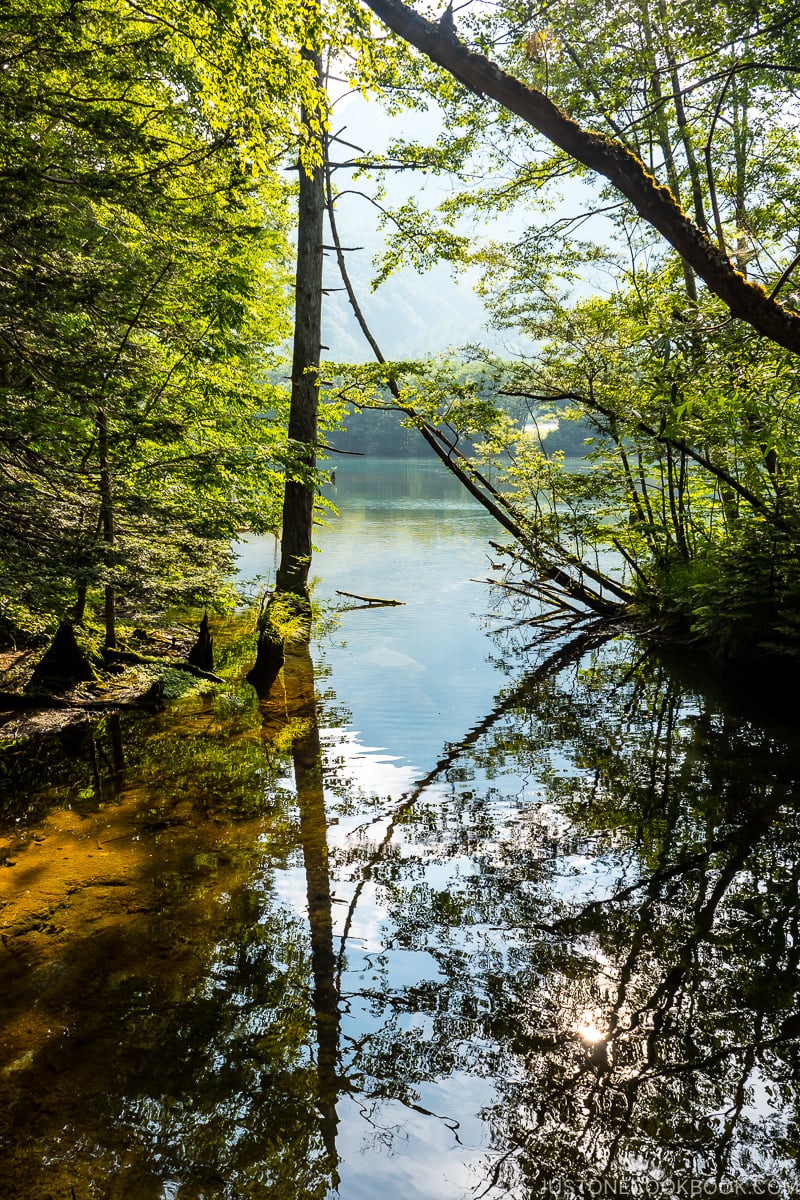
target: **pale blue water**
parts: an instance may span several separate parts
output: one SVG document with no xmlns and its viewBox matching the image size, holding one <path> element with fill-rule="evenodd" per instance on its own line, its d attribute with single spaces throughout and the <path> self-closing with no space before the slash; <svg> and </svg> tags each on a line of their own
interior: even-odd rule
<svg viewBox="0 0 800 1200">
<path fill-rule="evenodd" d="M 496 650 L 486 633 L 497 625 L 497 601 L 485 583 L 494 553 L 488 543 L 490 538 L 502 540 L 499 526 L 433 458 L 408 460 L 346 458 L 337 461 L 337 486 L 329 492 L 340 512 L 316 531 L 317 552 L 312 571 L 315 597 L 342 608 L 358 602 L 336 596 L 337 590 L 403 601 L 402 607 L 364 608 L 342 612 L 338 628 L 320 640 L 319 649 L 333 672 L 335 688 L 352 713 L 352 725 L 364 743 L 413 765 L 424 775 L 437 759 L 444 742 L 459 739 L 483 714 L 505 676 L 489 659 Z M 246 577 L 273 568 L 275 539 L 249 536 L 240 547 L 239 571 Z"/>
</svg>

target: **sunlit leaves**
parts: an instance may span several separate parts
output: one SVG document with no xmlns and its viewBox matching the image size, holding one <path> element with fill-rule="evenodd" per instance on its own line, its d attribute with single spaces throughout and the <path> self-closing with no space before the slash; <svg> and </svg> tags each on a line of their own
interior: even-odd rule
<svg viewBox="0 0 800 1200">
<path fill-rule="evenodd" d="M 285 402 L 282 389 L 267 383 L 286 332 L 289 301 L 286 237 L 290 192 L 278 172 L 267 166 L 281 158 L 298 122 L 297 106 L 308 87 L 291 51 L 276 53 L 297 23 L 281 30 L 264 10 L 264 31 L 251 37 L 253 14 L 189 6 L 138 6 L 122 0 L 63 7 L 43 0 L 13 8 L 2 27 L 4 129 L 0 136 L 0 258 L 3 268 L 0 309 L 2 467 L 0 505 L 4 530 L 4 588 L 23 592 L 34 606 L 62 612 L 74 587 L 113 583 L 130 602 L 150 607 L 182 597 L 210 598 L 229 559 L 229 539 L 240 526 L 275 527 L 282 443 L 279 418 Z M 113 554 L 99 545 L 99 465 L 96 420 L 100 409 L 108 426 L 111 481 L 116 527 Z"/>
</svg>

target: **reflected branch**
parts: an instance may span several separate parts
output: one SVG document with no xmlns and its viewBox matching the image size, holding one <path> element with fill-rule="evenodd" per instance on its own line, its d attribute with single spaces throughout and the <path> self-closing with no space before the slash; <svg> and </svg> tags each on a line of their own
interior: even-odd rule
<svg viewBox="0 0 800 1200">
<path fill-rule="evenodd" d="M 542 680 L 579 660 L 587 651 L 605 643 L 613 636 L 605 623 L 602 627 L 598 622 L 553 652 L 532 670 L 526 673 L 508 694 L 497 700 L 494 707 L 458 743 L 452 744 L 427 775 L 417 782 L 413 790 L 402 797 L 390 816 L 384 835 L 364 867 L 349 906 L 342 934 L 337 962 L 337 981 L 341 981 L 345 947 L 360 898 L 366 884 L 371 878 L 374 867 L 382 858 L 400 822 L 429 788 L 466 753 L 480 741 L 503 716 L 523 705 Z M 377 824 L 386 818 L 380 816 L 354 832 L 361 832 Z"/>
</svg>

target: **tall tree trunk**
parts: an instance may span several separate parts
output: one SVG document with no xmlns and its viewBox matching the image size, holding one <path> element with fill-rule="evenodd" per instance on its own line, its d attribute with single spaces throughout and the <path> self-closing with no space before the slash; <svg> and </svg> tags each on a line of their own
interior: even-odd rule
<svg viewBox="0 0 800 1200">
<path fill-rule="evenodd" d="M 276 591 L 305 596 L 312 551 L 312 530 L 315 484 L 312 477 L 316 461 L 317 423 L 318 417 L 323 249 L 323 221 L 325 205 L 324 172 L 321 162 L 308 172 L 301 167 L 300 176 L 296 278 L 296 297 L 290 416 L 288 432 L 291 450 L 297 463 L 297 479 L 291 470 L 287 475 L 284 494 L 281 557 L 276 579 Z M 321 113 L 315 112 L 304 116 L 306 129 L 319 122 Z M 320 89 L 323 84 L 321 59 L 314 55 L 313 60 Z"/>
<path fill-rule="evenodd" d="M 104 564 L 107 570 L 113 563 L 113 548 L 115 539 L 113 497 L 112 493 L 107 413 L 103 407 L 98 407 L 96 416 L 98 435 L 98 446 L 100 475 L 101 529 L 104 546 Z M 105 646 L 109 649 L 116 649 L 115 590 L 113 584 L 105 582 L 104 594 Z"/>
<path fill-rule="evenodd" d="M 651 74 L 651 90 L 653 94 L 658 139 L 670 188 L 677 202 L 681 204 L 681 197 L 679 177 L 673 154 L 669 130 L 667 124 L 660 79 L 660 74 L 649 11 L 649 0 L 643 0 L 640 8 L 646 49 L 648 54 Z M 698 298 L 696 282 L 692 268 L 683 256 L 681 260 L 686 292 L 689 300 L 696 303 Z"/>
<path fill-rule="evenodd" d="M 320 164 L 308 169 L 300 168 L 295 318 L 290 411 L 288 434 L 295 465 L 287 467 L 282 518 L 281 557 L 277 572 L 275 593 L 261 614 L 256 660 L 247 677 L 261 697 L 268 693 L 284 661 L 283 637 L 280 628 L 280 619 L 287 597 L 293 597 L 293 607 L 308 608 L 307 582 L 311 561 L 319 393 L 323 249 L 323 224 L 325 205 L 324 171 L 320 152 Z M 311 139 L 315 135 L 310 131 L 323 125 L 323 114 L 318 110 L 303 112 L 303 123 Z M 322 89 L 324 81 L 320 56 L 309 51 L 307 56 L 314 66 L 318 85 Z"/>
<path fill-rule="evenodd" d="M 76 588 L 76 598 L 71 618 L 75 624 L 81 625 L 84 619 L 88 594 L 88 589 L 86 583 L 79 583 Z"/>
</svg>

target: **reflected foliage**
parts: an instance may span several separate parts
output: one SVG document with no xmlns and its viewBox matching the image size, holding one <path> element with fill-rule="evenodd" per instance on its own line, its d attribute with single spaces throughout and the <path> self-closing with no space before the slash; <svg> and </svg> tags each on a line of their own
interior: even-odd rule
<svg viewBox="0 0 800 1200">
<path fill-rule="evenodd" d="M 291 784 L 291 756 L 264 733 L 264 716 L 249 688 L 234 687 L 217 699 L 195 697 L 170 717 L 123 728 L 124 776 L 94 769 L 110 756 L 112 729 L 105 725 L 84 732 L 53 776 L 62 787 L 46 794 L 73 807 L 47 812 L 43 796 L 37 829 L 18 832 L 6 876 L 36 884 L 38 869 L 47 873 L 33 913 L 5 898 L 4 1010 L 0 1030 L 0 1093 L 13 1135 L 1 1144 L 2 1175 L 18 1179 L 19 1198 L 68 1195 L 137 1197 L 324 1197 L 329 1190 L 330 1153 L 318 1115 L 318 946 L 287 892 L 276 884 L 275 864 L 294 874 L 309 822 Z M 45 868 L 32 865 L 38 842 L 51 849 L 61 841 Z"/>
<path fill-rule="evenodd" d="M 793 730 L 760 723 L 628 643 L 592 645 L 588 638 L 532 665 L 408 793 L 384 798 L 362 794 L 319 695 L 307 646 L 291 648 L 277 685 L 263 702 L 235 685 L 214 700 L 193 697 L 171 716 L 93 731 L 100 790 L 85 745 L 43 796 L 38 814 L 8 852 L 17 889 L 4 892 L 3 1016 L 0 1020 L 0 1100 L 10 1117 L 0 1171 L 19 1178 L 19 1200 L 70 1195 L 205 1200 L 358 1196 L 391 1188 L 393 1168 L 420 1151 L 419 1172 L 446 1172 L 451 1196 L 482 1195 L 527 1200 L 574 1180 L 694 1179 L 765 1186 L 789 1200 L 797 1179 L 799 826 L 796 808 L 800 741 Z M 407 1175 L 408 1200 L 425 1195 Z"/>
<path fill-rule="evenodd" d="M 498 1155 L 485 1180 L 498 1195 L 528 1196 L 567 1179 L 674 1178 L 688 1170 L 699 1179 L 780 1186 L 786 1196 L 793 1194 L 797 1152 L 798 1016 L 796 935 L 798 918 L 798 741 L 705 702 L 651 658 L 631 663 L 611 645 L 554 674 L 535 669 L 499 702 L 494 721 L 460 749 L 461 774 L 483 784 L 429 790 L 400 816 L 402 854 L 378 859 L 368 869 L 391 916 L 381 984 L 366 994 L 375 1011 L 386 1005 L 390 1014 L 360 1068 L 411 1103 L 425 1079 L 460 1072 L 493 1080 L 497 1096 L 484 1112 Z M 435 962 L 434 978 L 392 990 L 390 960 L 397 951 L 425 951 Z"/>
</svg>

